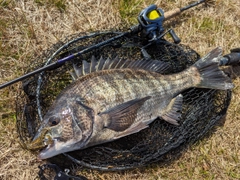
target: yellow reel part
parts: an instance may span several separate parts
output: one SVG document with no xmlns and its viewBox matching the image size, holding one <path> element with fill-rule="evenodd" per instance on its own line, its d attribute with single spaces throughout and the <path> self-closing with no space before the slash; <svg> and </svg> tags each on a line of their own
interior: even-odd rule
<svg viewBox="0 0 240 180">
<path fill-rule="evenodd" d="M 154 10 L 150 12 L 149 11 L 148 15 L 147 15 L 150 20 L 154 20 L 160 17 L 162 15 L 156 10 Z"/>
</svg>

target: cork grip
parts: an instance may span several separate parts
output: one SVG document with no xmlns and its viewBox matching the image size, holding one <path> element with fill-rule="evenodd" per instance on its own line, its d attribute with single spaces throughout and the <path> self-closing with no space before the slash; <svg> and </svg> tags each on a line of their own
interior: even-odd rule
<svg viewBox="0 0 240 180">
<path fill-rule="evenodd" d="M 171 18 L 176 16 L 180 14 L 181 13 L 181 9 L 179 8 L 175 9 L 170 11 L 168 11 L 164 13 L 165 19 L 166 20 L 172 19 Z"/>
</svg>

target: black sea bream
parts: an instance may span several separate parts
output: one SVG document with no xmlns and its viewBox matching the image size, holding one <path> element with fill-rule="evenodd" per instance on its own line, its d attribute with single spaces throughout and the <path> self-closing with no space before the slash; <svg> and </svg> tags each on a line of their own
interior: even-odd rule
<svg viewBox="0 0 240 180">
<path fill-rule="evenodd" d="M 71 85 L 62 91 L 45 115 L 42 123 L 32 143 L 28 145 L 29 149 L 36 149 L 40 147 L 44 148 L 39 155 L 39 159 L 45 159 L 66 152 L 82 149 L 99 144 L 112 141 L 120 138 L 140 131 L 148 127 L 150 123 L 159 117 L 164 120 L 174 125 L 178 125 L 178 121 L 181 115 L 182 101 L 183 97 L 180 92 L 192 87 L 209 88 L 225 90 L 233 88 L 230 78 L 221 71 L 218 66 L 222 51 L 221 48 L 216 48 L 189 68 L 182 72 L 176 74 L 166 75 L 162 75 L 167 68 L 169 64 L 155 60 L 146 60 L 130 61 L 121 59 L 107 60 L 100 59 L 98 62 L 93 57 L 90 63 L 84 61 L 82 68 L 75 68 L 75 73 L 72 74 L 75 80 Z"/>
</svg>

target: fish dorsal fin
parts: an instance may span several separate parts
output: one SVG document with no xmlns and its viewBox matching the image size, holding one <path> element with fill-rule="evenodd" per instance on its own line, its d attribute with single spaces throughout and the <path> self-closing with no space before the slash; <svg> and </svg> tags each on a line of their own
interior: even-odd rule
<svg viewBox="0 0 240 180">
<path fill-rule="evenodd" d="M 102 56 L 101 56 L 98 62 L 97 61 L 96 71 L 98 71 L 102 70 L 102 69 L 104 66 L 105 61 Z"/>
<path fill-rule="evenodd" d="M 71 73 L 73 80 L 78 79 L 76 78 L 90 73 L 91 73 L 103 70 L 112 69 L 124 69 L 128 68 L 133 69 L 142 69 L 148 71 L 162 73 L 166 73 L 169 68 L 170 67 L 168 63 L 156 60 L 137 60 L 133 61 L 124 59 L 119 59 L 117 56 L 116 58 L 112 60 L 109 57 L 107 60 L 102 57 L 97 61 L 95 57 L 93 56 L 90 63 L 86 62 L 88 61 L 83 60 L 82 65 L 81 67 L 77 67 L 74 63 L 74 66 L 73 64 L 74 72 L 71 72 Z"/>
<path fill-rule="evenodd" d="M 95 57 L 96 56 L 92 56 L 90 66 L 90 73 L 93 72 L 97 71 L 96 70 L 97 61 Z"/>
<path fill-rule="evenodd" d="M 111 61 L 110 57 L 109 59 L 108 57 L 104 64 L 102 68 L 102 70 L 106 69 L 110 69 Z"/>
<path fill-rule="evenodd" d="M 73 64 L 74 71 L 77 77 L 82 76 L 82 69 L 77 67 L 77 65 L 75 64 Z"/>
<path fill-rule="evenodd" d="M 87 61 L 83 60 L 82 63 L 82 75 L 85 75 L 90 73 L 90 65 Z"/>
</svg>

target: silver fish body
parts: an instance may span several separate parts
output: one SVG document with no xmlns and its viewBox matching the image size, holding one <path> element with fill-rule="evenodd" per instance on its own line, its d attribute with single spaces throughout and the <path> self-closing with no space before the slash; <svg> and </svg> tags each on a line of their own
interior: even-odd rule
<svg viewBox="0 0 240 180">
<path fill-rule="evenodd" d="M 151 122 L 159 117 L 174 125 L 178 125 L 178 121 L 181 115 L 182 101 L 183 98 L 181 92 L 189 88 L 194 87 L 221 89 L 231 89 L 233 86 L 230 79 L 218 68 L 218 63 L 221 52 L 221 48 L 216 48 L 206 56 L 184 71 L 177 74 L 165 75 L 160 74 L 168 68 L 168 64 L 158 61 L 143 61 L 107 60 L 102 59 L 98 61 L 92 59 L 91 63 L 84 62 L 81 69 L 75 67 L 76 73 L 72 74 L 76 80 L 60 94 L 45 116 L 44 121 L 34 139 L 32 144 L 42 144 L 45 148 L 40 153 L 39 158 L 44 159 L 66 152 L 82 149 L 99 144 L 115 140 L 120 138 L 140 131 L 148 127 Z M 42 139 L 43 135 L 47 138 Z M 28 146 L 33 149 L 33 146 Z"/>
</svg>

